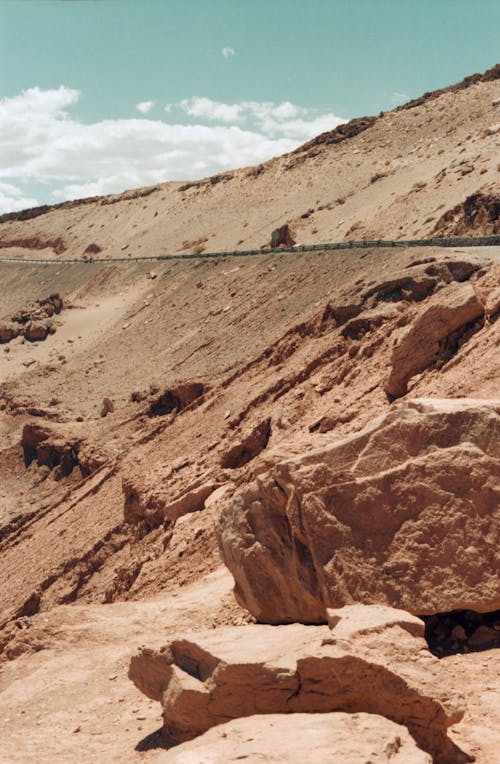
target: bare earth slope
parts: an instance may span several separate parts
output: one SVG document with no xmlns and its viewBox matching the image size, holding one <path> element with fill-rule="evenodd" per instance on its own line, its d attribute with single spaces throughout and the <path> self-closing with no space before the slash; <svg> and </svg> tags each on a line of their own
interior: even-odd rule
<svg viewBox="0 0 500 764">
<path fill-rule="evenodd" d="M 200 181 L 184 183 L 169 183 L 114 195 L 4 216 L 0 220 L 0 244 L 3 256 L 81 257 L 86 252 L 96 257 L 140 256 L 189 251 L 199 246 L 207 251 L 250 249 L 269 244 L 272 229 L 288 223 L 298 244 L 366 238 L 404 238 L 428 236 L 435 231 L 446 234 L 498 232 L 498 157 L 500 113 L 500 64 L 484 74 L 464 82 L 464 86 L 445 89 L 375 118 L 358 119 L 322 135 L 296 151 L 253 168 L 240 169 Z M 474 200 L 463 208 L 470 196 Z"/>
<path fill-rule="evenodd" d="M 469 249 L 375 249 L 181 261 L 152 263 L 99 264 L 99 256 L 146 255 L 205 246 L 208 251 L 268 245 L 272 228 L 288 222 L 298 243 L 354 238 L 497 232 L 498 166 L 498 73 L 380 117 L 352 137 L 322 136 L 296 153 L 182 189 L 176 184 L 60 207 L 24 220 L 19 213 L 0 223 L 3 257 L 80 257 L 91 243 L 101 248 L 92 263 L 38 265 L 0 264 L 0 663 L 0 715 L 4 723 L 0 761 L 77 761 L 83 752 L 95 762 L 161 760 L 162 736 L 147 737 L 161 724 L 157 707 L 139 695 L 125 677 L 129 658 L 142 642 L 157 648 L 184 631 L 247 624 L 254 619 L 236 604 L 217 546 L 213 523 L 238 489 L 285 459 L 326 447 L 410 398 L 498 399 L 500 372 L 500 247 Z M 456 688 L 467 694 L 468 712 L 448 733 L 459 747 L 486 764 L 496 762 L 498 715 L 495 650 L 444 657 Z M 64 302 L 61 312 L 41 319 L 39 302 L 57 292 Z M 30 342 L 25 328 L 51 324 L 46 338 Z M 11 339 L 1 331 L 12 326 L 24 329 Z"/>
</svg>

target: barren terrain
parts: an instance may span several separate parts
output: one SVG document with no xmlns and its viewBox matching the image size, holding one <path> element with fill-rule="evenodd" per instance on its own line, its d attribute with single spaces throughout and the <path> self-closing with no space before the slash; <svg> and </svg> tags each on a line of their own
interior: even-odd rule
<svg viewBox="0 0 500 764">
<path fill-rule="evenodd" d="M 239 500 L 247 507 L 287 460 L 310 458 L 392 412 L 404 412 L 408 400 L 474 399 L 470 406 L 498 408 L 500 372 L 500 247 L 341 250 L 298 254 L 264 251 L 258 256 L 160 262 L 99 264 L 99 258 L 268 247 L 272 230 L 286 224 L 297 244 L 353 239 L 499 233 L 500 67 L 462 86 L 444 90 L 351 129 L 324 135 L 292 154 L 197 183 L 173 184 L 4 217 L 0 222 L 1 257 L 45 257 L 51 264 L 0 263 L 0 676 L 1 762 L 70 762 L 86 758 L 96 762 L 171 761 L 158 703 L 142 695 L 126 676 L 130 660 L 142 644 L 156 651 L 171 640 L 231 625 L 245 630 L 257 620 L 249 593 L 232 594 L 233 581 L 222 560 L 219 543 L 231 564 L 218 528 Z M 450 725 L 449 736 L 462 752 L 446 761 L 476 760 L 488 764 L 498 761 L 498 607 L 487 584 L 483 603 L 470 608 L 492 618 L 466 636 L 435 663 L 447 669 L 453 690 L 466 695 L 465 715 Z M 467 482 L 477 450 L 496 460 L 487 483 L 489 512 L 499 491 L 499 434 L 459 436 L 474 452 L 463 471 Z M 490 532 L 474 559 L 489 560 L 498 575 L 498 516 L 494 513 Z M 466 571 L 471 547 L 461 538 L 439 583 L 447 593 L 456 550 Z M 255 548 L 280 543 L 285 533 L 279 523 L 271 543 L 254 517 Z M 317 618 L 277 618 L 277 624 L 297 620 L 328 630 L 322 615 Z M 434 490 L 432 468 L 423 467 L 417 479 Z M 313 480 L 328 492 L 333 488 L 320 470 Z M 417 617 L 441 612 L 416 606 L 407 608 Z M 57 260 L 90 255 L 94 261 L 66 264 Z M 388 454 L 402 449 L 403 436 L 387 447 Z M 347 462 L 334 485 L 347 485 Z M 274 527 L 276 511 L 271 509 L 263 530 Z M 309 566 L 306 552 L 298 543 L 300 565 Z M 423 755 L 440 759 L 431 745 Z M 375 472 L 385 460 L 377 451 Z"/>
</svg>

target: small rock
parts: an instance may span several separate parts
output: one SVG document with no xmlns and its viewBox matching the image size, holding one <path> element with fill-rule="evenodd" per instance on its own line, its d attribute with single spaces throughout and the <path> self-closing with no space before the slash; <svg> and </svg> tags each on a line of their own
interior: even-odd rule
<svg viewBox="0 0 500 764">
<path fill-rule="evenodd" d="M 225 411 L 223 419 L 226 420 L 231 416 L 231 412 L 229 409 Z"/>
<path fill-rule="evenodd" d="M 157 278 L 157 273 L 154 271 L 150 271 L 149 274 L 149 278 L 154 280 L 155 279 Z"/>
<path fill-rule="evenodd" d="M 100 416 L 103 417 L 107 416 L 108 413 L 110 413 L 114 412 L 114 405 L 113 401 L 109 398 L 105 397 L 102 402 L 102 408 L 101 406 Z"/>
</svg>

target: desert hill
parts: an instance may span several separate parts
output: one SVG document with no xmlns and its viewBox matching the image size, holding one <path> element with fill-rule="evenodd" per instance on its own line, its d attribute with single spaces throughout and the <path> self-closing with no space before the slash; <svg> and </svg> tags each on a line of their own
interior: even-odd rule
<svg viewBox="0 0 500 764">
<path fill-rule="evenodd" d="M 290 154 L 253 167 L 227 172 L 199 181 L 162 184 L 119 194 L 4 215 L 0 219 L 0 245 L 5 256 L 82 257 L 86 252 L 95 256 L 152 255 L 200 250 L 219 251 L 256 248 L 269 245 L 271 230 L 288 223 L 298 245 L 348 239 L 413 238 L 433 234 L 498 233 L 498 150 L 500 115 L 499 91 L 500 65 L 481 75 L 469 78 L 459 85 L 439 91 L 379 116 L 358 119 L 322 135 Z"/>
<path fill-rule="evenodd" d="M 283 710 L 313 714 L 317 730 L 309 745 L 332 745 L 323 721 L 329 716 L 345 746 L 337 760 L 355 760 L 342 714 L 354 714 L 363 741 L 380 741 L 382 762 L 398 754 L 402 761 L 496 761 L 499 691 L 494 648 L 498 646 L 498 547 L 500 324 L 500 247 L 344 250 L 161 262 L 99 264 L 99 258 L 268 247 L 272 230 L 286 224 L 297 244 L 349 239 L 498 233 L 500 67 L 380 116 L 356 120 L 260 167 L 240 169 L 198 182 L 176 183 L 3 216 L 0 226 L 2 257 L 50 259 L 51 265 L 0 263 L 1 304 L 0 323 L 0 700 L 3 722 L 2 761 L 77 761 L 83 752 L 93 761 L 192 761 L 188 738 L 203 732 L 224 762 L 240 754 L 242 735 L 258 741 L 245 755 L 261 761 L 266 744 L 291 734 L 282 724 Z M 323 706 L 301 689 L 322 682 L 337 660 L 360 688 L 366 671 L 380 689 L 378 706 L 362 688 L 356 697 L 325 684 Z M 158 700 L 181 747 L 165 751 Z M 256 707 L 248 706 L 248 683 L 255 680 Z M 359 602 L 368 609 L 346 614 L 344 607 Z M 237 719 L 227 733 L 212 724 Z M 265 729 L 251 713 L 269 713 Z M 93 262 L 58 263 L 92 254 Z M 265 671 L 255 648 L 268 650 Z M 408 513 L 391 520 L 393 508 L 405 507 Z"/>
</svg>

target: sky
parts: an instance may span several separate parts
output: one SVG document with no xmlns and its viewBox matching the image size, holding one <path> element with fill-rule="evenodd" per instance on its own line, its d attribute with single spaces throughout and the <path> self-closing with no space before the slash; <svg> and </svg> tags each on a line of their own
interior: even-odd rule
<svg viewBox="0 0 500 764">
<path fill-rule="evenodd" d="M 204 177 L 226 169 L 256 164 L 292 149 L 320 133 L 354 117 L 385 111 L 425 92 L 457 82 L 469 74 L 489 68 L 500 60 L 500 0 L 296 0 L 0 0 L 0 213 L 163 182 Z"/>
</svg>

